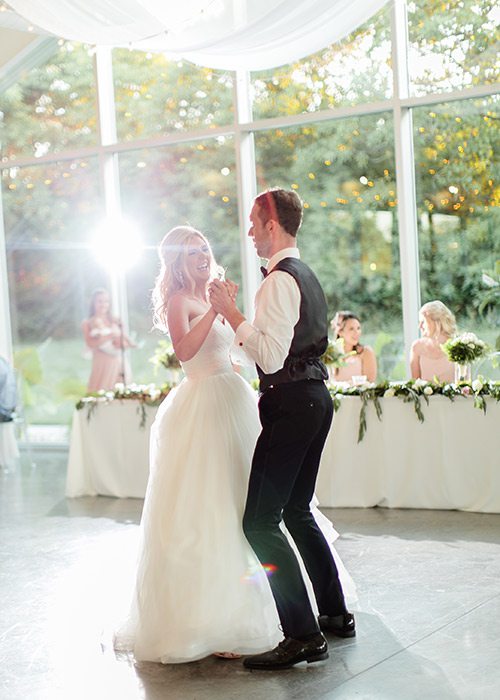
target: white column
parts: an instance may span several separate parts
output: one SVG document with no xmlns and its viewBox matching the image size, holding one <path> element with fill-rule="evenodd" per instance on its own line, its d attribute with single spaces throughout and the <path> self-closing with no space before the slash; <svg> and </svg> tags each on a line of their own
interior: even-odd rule
<svg viewBox="0 0 500 700">
<path fill-rule="evenodd" d="M 418 246 L 418 235 L 413 142 L 412 115 L 410 108 L 402 106 L 401 101 L 409 96 L 408 57 L 407 9 L 405 0 L 394 0 L 391 12 L 392 50 L 394 85 L 394 116 L 395 160 L 398 206 L 399 237 L 405 357 L 409 371 L 409 355 L 411 343 L 418 337 L 418 312 L 420 305 L 420 292 Z"/>
<path fill-rule="evenodd" d="M 0 354 L 11 363 L 13 359 L 12 338 L 10 316 L 9 297 L 6 254 L 6 244 L 3 213 L 2 201 L 1 180 L 0 182 Z"/>
<path fill-rule="evenodd" d="M 254 248 L 248 235 L 250 211 L 256 194 L 256 175 L 254 138 L 253 133 L 242 130 L 240 124 L 251 122 L 252 114 L 250 95 L 250 74 L 245 71 L 237 71 L 235 89 L 235 141 L 238 209 L 242 274 L 244 293 L 243 303 L 245 315 L 252 321 L 254 308 L 254 300 L 259 282 L 259 261 Z"/>
<path fill-rule="evenodd" d="M 100 140 L 102 146 L 117 144 L 116 118 L 112 64 L 112 49 L 108 47 L 97 47 L 96 52 L 96 74 L 98 105 Z M 118 165 L 118 154 L 100 151 L 100 170 L 105 202 L 106 218 L 112 221 L 118 220 L 121 214 L 121 204 Z M 114 313 L 120 317 L 123 325 L 124 332 L 128 335 L 129 329 L 125 270 L 114 270 L 110 272 L 111 296 Z"/>
</svg>

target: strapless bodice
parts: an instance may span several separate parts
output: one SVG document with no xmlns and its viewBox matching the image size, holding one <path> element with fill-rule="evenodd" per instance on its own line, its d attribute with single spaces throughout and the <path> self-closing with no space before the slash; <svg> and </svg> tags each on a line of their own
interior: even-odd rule
<svg viewBox="0 0 500 700">
<path fill-rule="evenodd" d="M 217 317 L 212 326 L 204 342 L 195 356 L 190 360 L 181 363 L 182 368 L 186 376 L 191 379 L 226 373 L 234 371 L 230 359 L 230 348 L 234 337 L 234 333 L 231 327 L 226 323 L 222 323 L 221 319 Z M 194 318 L 190 321 L 190 328 L 194 326 L 202 319 L 201 315 Z"/>
</svg>

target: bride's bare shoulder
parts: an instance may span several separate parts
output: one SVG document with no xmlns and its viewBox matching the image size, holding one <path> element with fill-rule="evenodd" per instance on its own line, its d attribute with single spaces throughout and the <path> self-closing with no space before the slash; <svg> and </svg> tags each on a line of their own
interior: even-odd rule
<svg viewBox="0 0 500 700">
<path fill-rule="evenodd" d="M 180 292 L 177 292 L 171 296 L 167 303 L 166 309 L 168 318 L 169 317 L 188 314 L 190 309 L 190 301 L 185 295 Z"/>
</svg>

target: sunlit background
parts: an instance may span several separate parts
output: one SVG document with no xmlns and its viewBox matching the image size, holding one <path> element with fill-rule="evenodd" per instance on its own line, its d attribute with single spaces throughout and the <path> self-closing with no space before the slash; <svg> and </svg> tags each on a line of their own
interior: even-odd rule
<svg viewBox="0 0 500 700">
<path fill-rule="evenodd" d="M 341 307 L 361 314 L 364 340 L 377 352 L 380 378 L 398 379 L 407 376 L 403 344 L 400 250 L 396 179 L 390 7 L 385 8 L 346 39 L 294 64 L 251 74 L 257 190 L 274 185 L 295 189 L 305 202 L 305 218 L 300 242 L 303 258 L 316 270 L 325 289 L 331 316 Z M 108 214 L 101 184 L 101 144 L 99 140 L 94 48 L 61 40 L 40 64 L 28 67 L 6 85 L 0 97 L 2 156 L 2 191 L 10 309 L 15 362 L 22 378 L 24 403 L 29 423 L 69 425 L 74 403 L 85 391 L 91 363 L 85 356 L 81 322 L 87 316 L 91 292 L 97 287 L 112 288 L 114 271 L 97 261 L 94 236 Z M 477 97 L 477 89 L 498 81 L 496 3 L 483 0 L 419 0 L 408 3 L 410 98 L 433 97 L 429 103 L 415 103 L 413 115 L 421 300 L 442 299 L 456 314 L 461 328 L 474 331 L 494 346 L 499 331 L 498 308 L 481 304 L 488 291 L 482 275 L 497 276 L 500 245 L 498 94 Z M 116 159 L 121 197 L 121 218 L 135 223 L 141 247 L 122 268 L 129 330 L 140 346 L 129 353 L 135 382 L 161 381 L 149 360 L 161 336 L 151 328 L 150 292 L 158 269 L 156 246 L 170 226 L 187 223 L 207 233 L 219 262 L 238 283 L 243 281 L 238 220 L 236 93 L 236 74 L 167 60 L 162 54 L 115 48 L 113 62 L 117 138 Z M 302 116 L 296 124 L 285 121 L 292 115 Z M 313 119 L 318 112 L 327 113 L 321 121 Z"/>
</svg>

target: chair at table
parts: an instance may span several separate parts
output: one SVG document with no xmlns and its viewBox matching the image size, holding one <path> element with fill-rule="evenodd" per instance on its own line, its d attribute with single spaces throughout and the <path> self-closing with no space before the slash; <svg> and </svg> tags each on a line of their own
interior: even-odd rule
<svg viewBox="0 0 500 700">
<path fill-rule="evenodd" d="M 16 382 L 14 372 L 11 366 L 6 359 L 0 356 L 0 466 L 6 469 L 19 457 L 19 453 L 15 436 L 14 425 L 15 410 L 17 402 L 17 393 Z"/>
<path fill-rule="evenodd" d="M 28 457 L 29 463 L 32 468 L 36 467 L 36 464 L 33 458 L 32 448 L 29 433 L 29 424 L 26 418 L 25 409 L 23 399 L 23 379 L 21 374 L 16 370 L 14 370 L 16 379 L 17 397 L 16 409 L 13 416 L 13 420 L 17 435 L 17 440 L 25 449 Z"/>
</svg>

